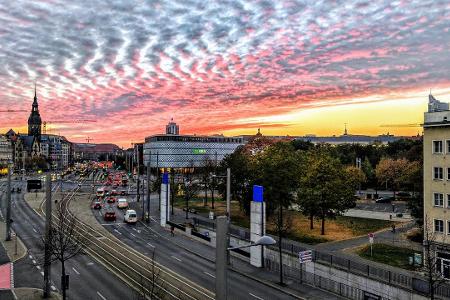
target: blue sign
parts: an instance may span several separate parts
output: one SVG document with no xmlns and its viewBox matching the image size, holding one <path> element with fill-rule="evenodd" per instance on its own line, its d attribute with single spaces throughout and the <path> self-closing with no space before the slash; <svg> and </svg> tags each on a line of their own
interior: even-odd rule
<svg viewBox="0 0 450 300">
<path fill-rule="evenodd" d="M 169 175 L 166 171 L 164 174 L 163 172 L 162 183 L 164 184 L 168 184 L 169 182 Z"/>
<path fill-rule="evenodd" d="M 253 188 L 253 201 L 256 202 L 263 202 L 263 186 L 254 185 Z"/>
</svg>

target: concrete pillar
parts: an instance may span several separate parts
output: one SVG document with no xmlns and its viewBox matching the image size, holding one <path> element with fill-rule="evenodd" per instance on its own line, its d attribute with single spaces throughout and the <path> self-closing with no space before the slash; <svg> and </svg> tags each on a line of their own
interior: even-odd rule
<svg viewBox="0 0 450 300">
<path fill-rule="evenodd" d="M 253 202 L 251 200 L 250 227 L 250 238 L 251 242 L 255 242 L 261 238 L 265 234 L 266 218 L 266 213 L 265 211 L 266 207 L 263 201 L 262 191 L 262 187 L 258 186 L 254 186 Z M 263 251 L 263 246 L 255 246 L 250 248 L 250 262 L 252 266 L 259 267 L 263 267 L 264 256 Z"/>
<path fill-rule="evenodd" d="M 164 227 L 165 227 L 167 221 L 170 221 L 170 190 L 169 175 L 168 173 L 164 173 L 163 175 L 161 187 L 161 192 L 160 197 L 161 195 L 160 208 L 160 225 Z"/>
<path fill-rule="evenodd" d="M 219 216 L 216 220 L 216 226 L 217 224 L 216 233 L 216 262 L 215 260 L 216 268 L 216 276 L 215 280 L 216 294 L 216 300 L 227 300 L 227 273 L 228 237 L 228 221 L 226 216 Z"/>
</svg>

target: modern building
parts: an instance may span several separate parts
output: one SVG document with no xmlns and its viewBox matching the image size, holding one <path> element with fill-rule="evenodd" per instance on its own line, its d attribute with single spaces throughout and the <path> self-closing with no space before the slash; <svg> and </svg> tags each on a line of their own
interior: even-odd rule
<svg viewBox="0 0 450 300">
<path fill-rule="evenodd" d="M 52 170 L 60 170 L 68 168 L 71 162 L 70 157 L 71 150 L 72 148 L 71 143 L 63 136 L 46 134 L 41 136 L 40 143 L 41 141 L 41 153 L 47 160 Z"/>
<path fill-rule="evenodd" d="M 102 144 L 80 143 L 73 143 L 73 159 L 78 162 L 85 161 L 113 160 L 117 155 L 123 155 L 123 150 L 114 144 Z"/>
<path fill-rule="evenodd" d="M 232 154 L 237 147 L 244 144 L 242 137 L 226 137 L 222 135 L 205 136 L 189 135 L 179 135 L 179 126 L 172 121 L 166 127 L 166 134 L 162 134 L 146 137 L 143 149 L 144 159 L 145 166 L 150 162 L 151 167 L 170 168 L 175 168 L 177 169 L 201 167 L 207 159 L 218 163 L 228 154 Z"/>
<path fill-rule="evenodd" d="M 424 121 L 423 125 L 424 133 L 423 137 L 424 181 L 424 218 L 425 230 L 433 233 L 434 240 L 433 247 L 437 261 L 437 265 L 438 271 L 441 271 L 444 277 L 450 279 L 450 112 L 448 104 L 440 102 L 430 95 L 429 100 L 428 112 L 424 112 Z"/>
<path fill-rule="evenodd" d="M 13 151 L 11 142 L 7 137 L 6 135 L 0 135 L 0 168 L 7 166 L 7 165 L 13 161 Z"/>
</svg>

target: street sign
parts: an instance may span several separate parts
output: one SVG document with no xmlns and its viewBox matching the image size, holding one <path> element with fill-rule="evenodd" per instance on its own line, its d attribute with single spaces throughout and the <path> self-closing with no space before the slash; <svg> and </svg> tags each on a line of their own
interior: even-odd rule
<svg viewBox="0 0 450 300">
<path fill-rule="evenodd" d="M 369 239 L 369 243 L 372 244 L 373 244 L 374 240 L 374 234 L 373 233 L 369 233 L 368 235 Z"/>
<path fill-rule="evenodd" d="M 312 250 L 305 250 L 307 251 L 303 251 L 299 252 L 299 260 L 300 264 L 313 261 L 312 260 Z"/>
<path fill-rule="evenodd" d="M 255 185 L 253 187 L 253 201 L 256 202 L 263 202 L 263 186 Z"/>
</svg>

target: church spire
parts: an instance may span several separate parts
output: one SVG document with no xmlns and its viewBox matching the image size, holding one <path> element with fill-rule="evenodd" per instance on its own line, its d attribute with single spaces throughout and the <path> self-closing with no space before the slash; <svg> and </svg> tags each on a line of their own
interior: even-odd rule
<svg viewBox="0 0 450 300">
<path fill-rule="evenodd" d="M 30 136 L 34 136 L 40 139 L 41 133 L 41 129 L 42 121 L 39 112 L 37 98 L 37 94 L 36 83 L 35 81 L 34 98 L 30 115 L 28 119 L 28 135 Z"/>
</svg>

